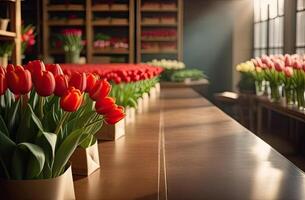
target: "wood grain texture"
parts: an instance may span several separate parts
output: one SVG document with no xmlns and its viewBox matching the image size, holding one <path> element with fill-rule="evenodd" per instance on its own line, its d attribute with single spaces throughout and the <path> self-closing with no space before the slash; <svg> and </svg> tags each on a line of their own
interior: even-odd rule
<svg viewBox="0 0 305 200">
<path fill-rule="evenodd" d="M 161 99 L 152 103 L 148 112 L 138 115 L 135 123 L 126 127 L 126 136 L 115 142 L 99 143 L 101 164 L 101 169 L 96 172 L 89 177 L 75 181 L 76 195 L 78 199 L 218 199 L 305 199 L 305 174 L 285 158 L 256 136 L 236 122 L 190 88 L 178 88 L 176 89 L 163 89 Z"/>
</svg>

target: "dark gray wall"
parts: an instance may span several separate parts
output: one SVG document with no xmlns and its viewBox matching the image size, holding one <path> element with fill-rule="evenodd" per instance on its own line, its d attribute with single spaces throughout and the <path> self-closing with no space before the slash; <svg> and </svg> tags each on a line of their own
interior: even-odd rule
<svg viewBox="0 0 305 200">
<path fill-rule="evenodd" d="M 232 89 L 232 32 L 234 24 L 234 1 L 222 0 L 207 0 L 203 1 L 187 0 L 184 3 L 184 61 L 187 66 L 202 69 L 208 76 L 211 84 L 209 88 L 209 98 L 215 92 L 219 92 Z"/>
</svg>

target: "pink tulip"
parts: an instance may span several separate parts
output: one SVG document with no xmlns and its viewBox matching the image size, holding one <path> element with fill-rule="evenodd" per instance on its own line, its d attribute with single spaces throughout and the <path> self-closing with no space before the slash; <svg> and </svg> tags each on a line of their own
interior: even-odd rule
<svg viewBox="0 0 305 200">
<path fill-rule="evenodd" d="M 283 62 L 279 61 L 278 61 L 274 63 L 274 68 L 275 66 L 276 71 L 281 72 L 283 71 L 285 67 Z"/>
<path fill-rule="evenodd" d="M 291 67 L 285 67 L 284 71 L 285 75 L 285 76 L 289 78 L 293 76 L 293 68 Z"/>
</svg>

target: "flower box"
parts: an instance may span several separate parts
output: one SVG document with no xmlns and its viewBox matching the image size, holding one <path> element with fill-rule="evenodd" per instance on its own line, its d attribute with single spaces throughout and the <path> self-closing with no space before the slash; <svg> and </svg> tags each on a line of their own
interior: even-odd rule
<svg viewBox="0 0 305 200">
<path fill-rule="evenodd" d="M 142 23 L 145 24 L 156 24 L 160 23 L 160 19 L 158 18 L 156 18 L 146 17 L 142 19 Z"/>
<path fill-rule="evenodd" d="M 161 9 L 166 10 L 172 10 L 177 9 L 177 7 L 176 3 L 162 3 L 161 5 Z"/>
<path fill-rule="evenodd" d="M 111 20 L 111 24 L 115 25 L 120 24 L 128 24 L 128 19 L 124 18 L 112 18 Z"/>
<path fill-rule="evenodd" d="M 134 123 L 135 121 L 135 117 L 136 109 L 131 107 L 127 107 L 125 110 L 126 115 L 125 120 L 125 124 L 127 124 Z"/>
<path fill-rule="evenodd" d="M 128 5 L 127 4 L 123 4 L 115 3 L 117 4 L 112 4 L 110 7 L 110 9 L 117 10 L 124 10 L 128 9 Z"/>
<path fill-rule="evenodd" d="M 100 168 L 99 154 L 98 147 L 98 142 L 87 148 L 78 147 L 74 152 L 70 159 L 70 161 L 72 164 L 72 170 L 73 174 L 78 175 L 87 176 L 91 174 L 95 171 Z"/>
<path fill-rule="evenodd" d="M 114 125 L 104 124 L 100 131 L 97 133 L 96 138 L 99 140 L 103 140 L 112 141 L 116 140 L 125 135 L 125 119 L 122 119 Z"/>
<path fill-rule="evenodd" d="M 161 24 L 176 24 L 176 18 L 174 17 L 167 17 L 169 18 L 163 17 L 165 18 L 161 18 Z"/>
<path fill-rule="evenodd" d="M 54 200 L 71 199 L 75 199 L 74 187 L 71 169 L 70 165 L 62 175 L 55 178 L 48 179 L 22 180 L 0 180 L 0 185 L 1 189 L 0 192 L 0 196 L 6 199 L 12 199 L 16 200 L 21 199 L 45 199 Z"/>
<path fill-rule="evenodd" d="M 8 24 L 10 20 L 8 19 L 0 18 L 0 30 L 5 31 L 7 30 Z"/>
</svg>

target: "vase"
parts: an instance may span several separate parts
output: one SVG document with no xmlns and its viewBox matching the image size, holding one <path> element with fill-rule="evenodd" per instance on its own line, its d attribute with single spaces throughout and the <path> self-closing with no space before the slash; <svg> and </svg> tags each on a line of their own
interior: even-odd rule
<svg viewBox="0 0 305 200">
<path fill-rule="evenodd" d="M 65 54 L 65 62 L 68 63 L 78 64 L 80 59 L 80 51 L 66 51 Z"/>
<path fill-rule="evenodd" d="M 126 126 L 128 124 L 130 124 L 135 122 L 135 117 L 136 109 L 132 107 L 127 107 L 125 110 L 126 115 L 125 118 L 125 122 Z"/>
<path fill-rule="evenodd" d="M 305 106 L 304 94 L 304 90 L 305 88 L 301 87 L 299 88 L 297 88 L 296 91 L 296 95 L 297 105 L 300 110 L 303 110 Z"/>
<path fill-rule="evenodd" d="M 5 31 L 7 30 L 8 24 L 10 20 L 8 19 L 6 19 L 0 18 L 0 30 Z"/>
<path fill-rule="evenodd" d="M 0 66 L 6 67 L 8 64 L 8 56 L 9 55 L 5 54 L 1 57 L 0 58 Z"/>
<path fill-rule="evenodd" d="M 294 103 L 294 90 L 290 87 L 285 87 L 284 91 L 285 95 L 286 105 L 293 105 Z"/>
<path fill-rule="evenodd" d="M 255 81 L 255 87 L 256 95 L 258 96 L 262 96 L 264 93 L 264 86 L 263 81 Z"/>
<path fill-rule="evenodd" d="M 148 93 L 144 93 L 142 96 L 143 102 L 143 109 L 144 113 L 146 111 L 148 111 L 149 103 L 149 94 Z"/>
<path fill-rule="evenodd" d="M 108 124 L 104 123 L 101 129 L 100 129 L 96 135 L 96 137 L 98 140 L 109 141 L 113 141 L 118 139 L 124 136 L 125 134 L 125 119 L 123 119 L 113 125 Z"/>
<path fill-rule="evenodd" d="M 281 93 L 281 87 L 277 84 L 270 84 L 271 94 L 271 101 L 274 102 L 280 102 L 282 96 Z"/>
<path fill-rule="evenodd" d="M 74 190 L 72 174 L 71 170 L 71 166 L 66 169 L 66 171 L 62 175 L 55 178 L 46 179 L 24 180 L 0 180 L 0 188 L 1 186 L 0 194 L 1 198 L 18 200 L 21 199 L 33 199 L 52 200 L 75 199 L 75 195 Z"/>
<path fill-rule="evenodd" d="M 99 154 L 98 147 L 98 142 L 95 142 L 94 144 L 86 148 L 78 147 L 76 149 L 73 153 L 70 159 L 70 161 L 72 165 L 72 173 L 75 175 L 88 176 L 100 168 Z"/>
</svg>

